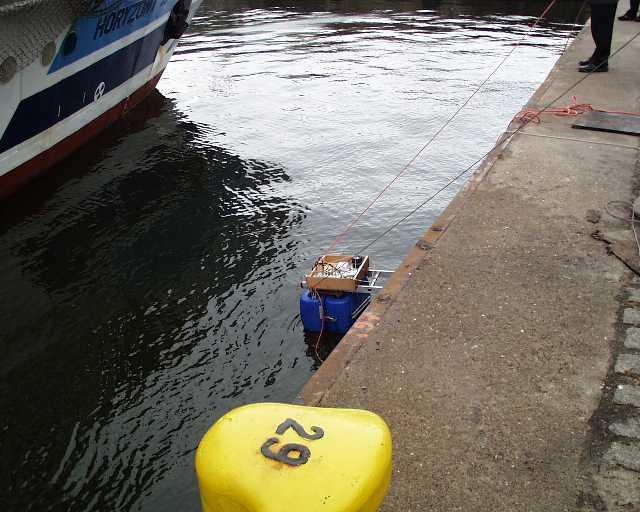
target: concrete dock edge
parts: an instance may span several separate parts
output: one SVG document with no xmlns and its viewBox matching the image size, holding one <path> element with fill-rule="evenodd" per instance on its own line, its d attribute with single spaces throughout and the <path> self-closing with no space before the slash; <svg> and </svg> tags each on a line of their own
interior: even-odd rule
<svg viewBox="0 0 640 512">
<path fill-rule="evenodd" d="M 399 293 L 411 279 L 416 269 L 425 259 L 454 221 L 458 213 L 463 209 L 467 199 L 472 195 L 511 141 L 509 134 L 520 127 L 520 124 L 512 120 L 499 138 L 495 146 L 468 178 L 466 182 L 443 211 L 417 241 L 390 278 L 381 292 L 353 326 L 305 385 L 298 396 L 298 402 L 308 405 L 318 405 L 324 395 L 334 384 L 341 371 L 347 367 L 354 354 L 367 342 L 368 336 L 377 325 L 391 305 L 398 297 Z M 558 71 L 556 65 L 523 108 L 539 106 L 541 100 L 549 88 Z M 584 39 L 587 28 L 585 27 L 580 34 Z"/>
<path fill-rule="evenodd" d="M 370 332 L 374 330 L 389 308 L 397 299 L 400 292 L 411 279 L 416 269 L 429 255 L 443 235 L 455 220 L 457 213 L 463 208 L 467 199 L 476 189 L 509 143 L 508 130 L 500 136 L 496 145 L 472 174 L 462 188 L 424 234 L 419 238 L 385 285 L 383 290 L 375 299 L 305 385 L 299 396 L 299 401 L 307 405 L 318 405 L 326 392 L 332 387 L 341 371 L 347 367 L 354 354 L 366 343 Z"/>
<path fill-rule="evenodd" d="M 568 511 L 640 511 L 640 334 L 640 279 L 631 272 L 618 243 L 637 256 L 630 224 L 607 214 L 611 201 L 632 201 L 639 191 L 638 140 L 635 136 L 573 129 L 571 118 L 548 116 L 511 137 L 518 124 L 510 123 L 498 143 L 443 212 L 416 243 L 378 297 L 304 387 L 298 400 L 308 405 L 363 408 L 379 413 L 391 426 L 395 444 L 393 488 L 381 510 L 388 512 L 417 510 Z M 577 63 L 593 50 L 588 26 L 583 29 L 527 104 L 538 109 L 562 94 L 559 105 L 568 105 L 574 93 L 580 101 L 610 111 L 640 111 L 640 70 L 637 65 L 640 37 L 611 60 L 609 73 L 599 73 L 578 84 Z M 616 23 L 614 50 L 636 37 L 640 24 Z"/>
</svg>

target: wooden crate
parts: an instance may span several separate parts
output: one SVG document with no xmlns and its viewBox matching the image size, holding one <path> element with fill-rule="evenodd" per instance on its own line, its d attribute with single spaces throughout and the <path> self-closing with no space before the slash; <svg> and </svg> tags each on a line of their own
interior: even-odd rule
<svg viewBox="0 0 640 512">
<path fill-rule="evenodd" d="M 322 273 L 324 264 L 330 264 L 340 262 L 347 262 L 351 265 L 352 256 L 342 255 L 325 255 L 317 263 L 311 273 L 305 276 L 308 287 L 314 289 L 325 291 L 334 291 L 355 292 L 360 283 L 367 275 L 369 268 L 369 257 L 365 256 L 355 275 L 351 277 L 326 277 L 321 275 Z"/>
</svg>

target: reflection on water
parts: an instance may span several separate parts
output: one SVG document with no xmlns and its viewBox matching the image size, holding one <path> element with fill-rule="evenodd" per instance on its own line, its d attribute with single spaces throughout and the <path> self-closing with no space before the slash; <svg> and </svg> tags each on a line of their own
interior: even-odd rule
<svg viewBox="0 0 640 512">
<path fill-rule="evenodd" d="M 545 1 L 453 1 L 205 2 L 155 93 L 136 111 L 21 195 L 0 206 L 0 285 L 3 291 L 0 379 L 2 480 L 6 483 L 0 497 L 7 510 L 197 510 L 198 504 L 192 461 L 196 443 L 213 420 L 233 406 L 259 400 L 291 400 L 314 369 L 314 339 L 303 334 L 297 315 L 298 281 L 310 262 L 347 222 L 394 175 L 522 36 Z M 542 81 L 561 52 L 581 2 L 565 2 L 532 36 L 416 165 L 354 230 L 344 250 L 361 246 L 488 149 L 509 120 Z M 450 191 L 370 251 L 376 266 L 394 266 L 455 191 Z"/>
<path fill-rule="evenodd" d="M 293 338 L 295 298 L 282 296 L 278 303 L 270 299 L 286 284 L 298 242 L 287 235 L 304 220 L 305 208 L 297 201 L 277 191 L 291 180 L 278 164 L 241 157 L 224 148 L 204 143 L 201 127 L 176 113 L 174 105 L 157 93 L 149 100 L 158 109 L 147 125 L 117 141 L 97 159 L 83 153 L 73 164 L 87 165 L 91 170 L 63 187 L 42 209 L 17 224 L 3 226 L 2 261 L 3 288 L 11 294 L 3 309 L 2 401 L 4 430 L 12 435 L 11 444 L 3 444 L 3 459 L 20 472 L 11 480 L 10 499 L 19 510 L 29 492 L 35 511 L 69 494 L 76 509 L 131 509 L 159 478 L 188 480 L 194 436 L 184 436 L 184 428 L 203 431 L 214 416 L 239 402 L 238 398 L 246 389 L 257 399 L 270 399 L 283 384 L 275 382 L 280 372 L 301 369 L 290 381 L 294 388 L 302 383 L 313 363 L 302 352 L 284 352 L 284 340 Z M 122 494 L 123 478 L 135 489 Z"/>
</svg>

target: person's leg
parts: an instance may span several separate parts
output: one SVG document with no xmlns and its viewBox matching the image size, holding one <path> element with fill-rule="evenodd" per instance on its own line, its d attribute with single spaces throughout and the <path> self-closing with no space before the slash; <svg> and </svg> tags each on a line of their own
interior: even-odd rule
<svg viewBox="0 0 640 512">
<path fill-rule="evenodd" d="M 611 5 L 609 4 L 602 5 L 596 4 L 591 4 L 591 30 L 595 45 L 595 51 L 589 60 L 580 63 L 579 71 L 584 73 L 603 72 L 608 71 L 608 59 L 610 55 L 616 9 L 616 4 Z"/>
<path fill-rule="evenodd" d="M 599 15 L 599 11 L 600 5 L 591 4 L 590 9 L 590 14 L 591 30 L 592 38 L 596 46 L 596 49 L 592 55 L 589 60 L 593 61 L 597 54 L 597 42 L 600 34 L 599 29 L 601 16 Z"/>
<path fill-rule="evenodd" d="M 592 5 L 591 8 L 592 11 L 591 26 L 592 33 L 596 48 L 592 58 L 592 61 L 598 64 L 607 60 L 611 52 L 611 46 L 616 9 L 616 4 L 606 5 Z"/>
<path fill-rule="evenodd" d="M 599 38 L 600 34 L 600 19 L 601 21 L 600 5 L 590 4 L 591 32 L 592 38 L 596 44 L 596 49 L 588 59 L 579 62 L 579 67 L 589 66 L 596 61 L 597 53 L 597 42 Z"/>
<path fill-rule="evenodd" d="M 617 18 L 623 21 L 636 20 L 637 15 L 640 4 L 640 0 L 630 0 L 630 8 L 621 16 Z"/>
<path fill-rule="evenodd" d="M 608 59 L 611 53 L 612 40 L 614 31 L 615 17 L 617 8 L 617 4 L 611 4 L 607 5 L 604 5 L 603 24 L 602 43 L 602 52 L 605 56 L 605 60 Z"/>
<path fill-rule="evenodd" d="M 601 57 L 601 53 L 599 50 L 599 42 L 602 38 L 602 5 L 592 4 L 591 7 L 591 32 L 593 40 L 595 44 L 595 49 L 592 55 L 589 60 L 596 63 L 600 62 Z"/>
</svg>

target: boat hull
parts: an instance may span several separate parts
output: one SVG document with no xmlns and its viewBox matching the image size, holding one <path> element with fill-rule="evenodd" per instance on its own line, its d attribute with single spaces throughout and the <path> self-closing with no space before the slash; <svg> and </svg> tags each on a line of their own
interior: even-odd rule
<svg viewBox="0 0 640 512">
<path fill-rule="evenodd" d="M 7 197 L 69 155 L 137 105 L 154 89 L 170 59 L 177 44 L 177 38 L 168 38 L 175 13 L 176 5 L 152 0 L 119 0 L 113 10 L 101 16 L 86 16 L 74 21 L 55 43 L 59 53 L 46 68 L 41 61 L 35 61 L 12 77 L 8 83 L 0 84 L 0 192 L 0 197 Z M 184 21 L 189 21 L 200 4 L 199 0 L 188 5 Z M 75 51 L 65 54 L 65 48 L 70 37 L 75 38 Z M 134 18 L 130 26 L 126 24 L 127 16 Z"/>
<path fill-rule="evenodd" d="M 144 100 L 155 88 L 161 77 L 161 73 L 129 96 L 69 136 L 40 153 L 36 156 L 0 177 L 0 198 L 4 198 L 14 194 L 31 181 L 74 152 L 120 118 L 127 112 Z"/>
</svg>

